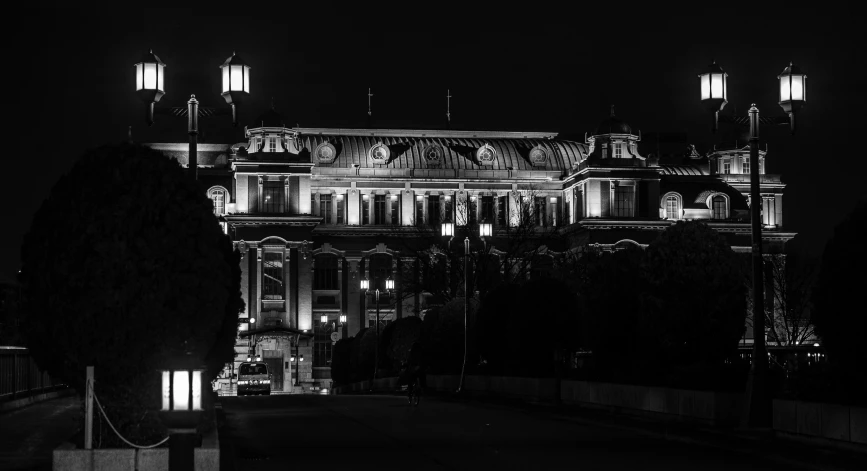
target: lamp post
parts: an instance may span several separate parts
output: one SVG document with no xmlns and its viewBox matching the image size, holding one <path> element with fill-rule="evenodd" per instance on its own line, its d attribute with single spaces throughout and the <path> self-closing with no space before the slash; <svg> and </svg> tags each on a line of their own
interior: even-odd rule
<svg viewBox="0 0 867 471">
<path fill-rule="evenodd" d="M 192 470 L 194 466 L 194 449 L 196 441 L 196 427 L 202 411 L 202 379 L 204 368 L 189 368 L 181 366 L 177 369 L 161 370 L 162 394 L 161 408 L 159 413 L 162 421 L 167 427 L 170 435 L 169 442 L 169 470 Z"/>
<path fill-rule="evenodd" d="M 753 426 L 767 426 L 770 418 L 770 405 L 767 388 L 768 355 L 765 342 L 765 317 L 762 285 L 761 208 L 760 179 L 758 151 L 759 147 L 759 124 L 785 125 L 789 123 L 792 135 L 795 130 L 795 116 L 806 103 L 806 75 L 802 73 L 798 67 L 790 63 L 777 78 L 779 82 L 779 104 L 788 115 L 784 117 L 760 117 L 758 108 L 752 103 L 748 117 L 739 117 L 723 115 L 719 113 L 727 103 L 727 75 L 720 66 L 714 62 L 705 73 L 699 75 L 700 83 L 701 101 L 712 115 L 712 131 L 716 133 L 718 121 L 750 128 L 749 144 L 750 148 L 750 202 L 752 245 L 753 311 L 754 342 L 751 365 L 746 394 L 744 421 Z"/>
<path fill-rule="evenodd" d="M 134 65 L 136 92 L 146 106 L 146 121 L 149 127 L 154 123 L 154 113 L 188 118 L 189 152 L 189 170 L 195 180 L 197 176 L 197 149 L 198 119 L 211 116 L 231 114 L 233 126 L 237 126 L 237 106 L 242 104 L 249 95 L 249 77 L 250 67 L 238 56 L 234 53 L 220 66 L 222 78 L 222 91 L 221 95 L 230 106 L 230 109 L 222 108 L 199 107 L 199 103 L 193 94 L 188 101 L 187 107 L 155 108 L 155 104 L 165 95 L 164 72 L 166 65 L 150 50 Z"/>
<path fill-rule="evenodd" d="M 468 325 L 468 315 L 470 295 L 469 274 L 470 241 L 467 235 L 464 240 L 464 283 L 465 287 L 464 320 L 464 344 L 462 365 L 459 383 L 456 393 L 461 393 L 464 378 L 467 353 Z M 450 222 L 442 223 L 441 230 L 442 237 L 450 237 L 449 244 L 454 240 L 455 224 Z M 492 224 L 488 223 L 479 223 L 479 234 L 483 244 L 486 244 L 485 237 L 490 237 L 492 234 Z"/>
<path fill-rule="evenodd" d="M 377 375 L 378 369 L 379 336 L 379 316 L 380 312 L 379 301 L 381 293 L 390 294 L 394 287 L 394 280 L 390 278 L 385 281 L 386 285 L 385 290 L 381 290 L 377 287 L 373 289 L 370 288 L 370 281 L 367 279 L 360 280 L 360 287 L 367 293 L 373 292 L 375 295 L 376 312 L 375 327 L 375 363 L 374 367 L 373 380 L 375 380 Z M 371 381 L 371 391 L 373 386 Z"/>
</svg>

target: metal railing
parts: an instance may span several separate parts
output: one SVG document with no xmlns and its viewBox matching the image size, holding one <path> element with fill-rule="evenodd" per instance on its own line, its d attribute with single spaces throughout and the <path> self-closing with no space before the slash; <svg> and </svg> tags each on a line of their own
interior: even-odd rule
<svg viewBox="0 0 867 471">
<path fill-rule="evenodd" d="M 31 356 L 28 349 L 23 347 L 16 347 L 0 346 L 0 402 L 17 399 L 49 391 L 66 385 L 60 381 L 53 379 L 45 372 L 40 370 Z"/>
</svg>

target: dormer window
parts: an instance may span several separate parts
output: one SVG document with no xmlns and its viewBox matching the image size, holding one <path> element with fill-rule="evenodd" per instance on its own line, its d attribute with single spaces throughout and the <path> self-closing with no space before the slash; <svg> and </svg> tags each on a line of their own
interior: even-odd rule
<svg viewBox="0 0 867 471">
<path fill-rule="evenodd" d="M 712 214 L 712 218 L 721 220 L 728 218 L 727 209 L 727 202 L 726 197 L 720 194 L 716 194 L 711 198 Z"/>
<path fill-rule="evenodd" d="M 724 174 L 730 174 L 731 172 L 731 163 L 729 160 L 725 160 L 723 161 L 722 162 L 722 168 L 721 173 Z"/>
<path fill-rule="evenodd" d="M 665 208 L 665 218 L 669 220 L 679 220 L 681 215 L 681 211 L 680 196 L 675 193 L 671 193 L 666 196 L 664 210 Z"/>
<path fill-rule="evenodd" d="M 214 213 L 217 217 L 226 214 L 226 205 L 228 197 L 228 193 L 226 189 L 219 186 L 215 186 L 208 190 L 207 197 L 212 200 Z"/>
<path fill-rule="evenodd" d="M 277 139 L 275 138 L 270 138 L 269 141 L 269 152 L 277 152 Z"/>
<path fill-rule="evenodd" d="M 621 143 L 617 143 L 615 144 L 614 145 L 614 158 L 622 158 L 622 150 L 623 144 Z"/>
<path fill-rule="evenodd" d="M 750 158 L 748 157 L 743 157 L 742 173 L 747 174 L 751 173 L 750 172 Z"/>
</svg>

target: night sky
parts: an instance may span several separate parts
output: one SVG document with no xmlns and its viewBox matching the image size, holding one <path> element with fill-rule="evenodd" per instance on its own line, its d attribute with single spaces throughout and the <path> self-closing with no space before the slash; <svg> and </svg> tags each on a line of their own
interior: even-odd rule
<svg viewBox="0 0 867 471">
<path fill-rule="evenodd" d="M 767 173 L 780 173 L 785 183 L 784 220 L 787 230 L 801 233 L 791 244 L 800 251 L 819 256 L 835 225 L 865 196 L 863 143 L 859 140 L 864 106 L 864 74 L 862 16 L 846 5 L 822 11 L 773 1 L 748 18 L 747 9 L 759 3 L 722 3 L 722 16 L 710 9 L 682 14 L 661 7 L 633 10 L 627 2 L 610 9 L 571 8 L 531 12 L 529 2 L 517 11 L 504 5 L 488 10 L 441 4 L 429 11 L 401 3 L 378 10 L 368 6 L 305 11 L 295 6 L 276 9 L 241 2 L 236 7 L 250 6 L 249 14 L 231 15 L 225 4 L 197 10 L 124 8 L 115 10 L 54 9 L 19 11 L 8 20 L 28 27 L 4 29 L 9 74 L 5 92 L 13 104 L 6 117 L 19 152 L 5 157 L 2 182 L 6 210 L 0 247 L 0 277 L 11 278 L 18 269 L 21 242 L 38 207 L 57 180 L 87 148 L 125 141 L 129 124 L 137 142 L 186 142 L 186 121 L 159 115 L 152 129 L 144 123 L 144 108 L 134 92 L 133 65 L 150 47 L 166 64 L 166 95 L 157 106 L 183 106 L 193 92 L 203 106 L 226 106 L 219 94 L 219 65 L 234 51 L 251 65 L 251 103 L 240 112 L 241 126 L 233 130 L 225 116 L 200 121 L 200 142 L 242 142 L 244 127 L 274 102 L 289 126 L 366 127 L 367 87 L 373 88 L 374 127 L 444 128 L 447 89 L 452 89 L 452 126 L 459 129 L 553 131 L 582 137 L 608 115 L 611 106 L 637 132 L 685 132 L 701 151 L 722 139 L 710 133 L 709 118 L 700 104 L 698 76 L 715 59 L 729 75 L 727 108 L 743 116 L 753 101 L 765 116 L 779 115 L 777 74 L 792 60 L 808 75 L 807 101 L 793 138 L 786 127 L 761 129 L 762 148 L 769 144 Z"/>
</svg>

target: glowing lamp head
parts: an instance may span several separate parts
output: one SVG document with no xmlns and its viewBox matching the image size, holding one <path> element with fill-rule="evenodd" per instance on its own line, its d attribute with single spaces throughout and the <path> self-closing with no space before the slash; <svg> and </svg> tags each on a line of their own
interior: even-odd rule
<svg viewBox="0 0 867 471">
<path fill-rule="evenodd" d="M 159 102 L 162 97 L 165 93 L 164 88 L 164 69 L 166 65 L 151 50 L 144 54 L 138 63 L 134 64 L 135 70 L 135 76 L 136 92 L 144 103 L 147 104 Z"/>
<path fill-rule="evenodd" d="M 706 72 L 699 75 L 700 83 L 700 94 L 702 103 L 711 111 L 715 112 L 723 109 L 727 102 L 727 75 L 720 66 L 713 62 L 708 68 Z"/>
<path fill-rule="evenodd" d="M 320 318 L 320 322 L 323 323 L 323 324 L 328 322 L 328 316 L 326 315 L 321 315 Z"/>
<path fill-rule="evenodd" d="M 249 317 L 249 322 L 252 326 L 253 325 L 256 323 L 256 318 L 252 317 L 250 319 Z"/>
<path fill-rule="evenodd" d="M 199 369 L 193 370 L 176 370 L 172 371 L 166 370 L 162 370 L 162 411 L 202 411 L 202 378 L 203 370 Z"/>
<path fill-rule="evenodd" d="M 258 362 L 259 362 L 263 361 L 261 359 L 261 355 L 257 355 L 255 360 Z"/>
<path fill-rule="evenodd" d="M 347 316 L 345 315 L 340 315 L 339 317 L 339 321 L 341 324 L 345 324 L 347 320 Z"/>
<path fill-rule="evenodd" d="M 492 224 L 490 223 L 482 223 L 479 225 L 480 235 L 482 237 L 491 237 L 492 235 Z"/>
<path fill-rule="evenodd" d="M 441 235 L 444 237 L 453 237 L 454 235 L 454 223 L 448 222 L 446 222 L 441 224 Z"/>
<path fill-rule="evenodd" d="M 806 103 L 806 82 L 807 76 L 801 72 L 800 68 L 790 62 L 789 66 L 784 69 L 778 77 L 780 88 L 779 105 L 788 113 L 792 113 L 797 111 Z"/>
<path fill-rule="evenodd" d="M 360 280 L 360 288 L 364 290 L 368 290 L 370 285 L 370 283 L 368 279 L 364 279 Z"/>
<path fill-rule="evenodd" d="M 302 362 L 304 361 L 304 357 L 302 353 L 300 356 L 299 354 L 299 361 Z"/>
<path fill-rule="evenodd" d="M 296 358 L 294 354 L 290 356 L 290 361 L 293 362 L 294 362 Z"/>
<path fill-rule="evenodd" d="M 251 362 L 252 360 L 251 356 L 247 356 L 246 360 L 247 362 Z"/>
<path fill-rule="evenodd" d="M 228 104 L 241 104 L 250 93 L 250 67 L 238 56 L 234 53 L 220 66 L 222 78 L 221 94 Z"/>
<path fill-rule="evenodd" d="M 393 290 L 395 286 L 395 282 L 394 280 L 389 278 L 389 279 L 386 280 L 386 290 Z"/>
</svg>

